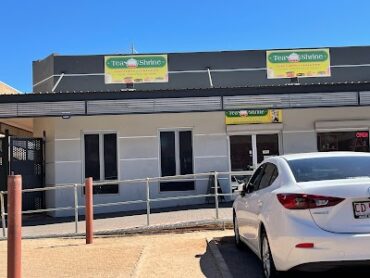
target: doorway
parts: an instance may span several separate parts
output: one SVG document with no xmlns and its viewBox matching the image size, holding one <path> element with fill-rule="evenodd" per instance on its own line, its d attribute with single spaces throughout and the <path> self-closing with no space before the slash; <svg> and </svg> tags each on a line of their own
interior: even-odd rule
<svg viewBox="0 0 370 278">
<path fill-rule="evenodd" d="M 254 169 L 265 159 L 269 157 L 279 155 L 279 134 L 252 134 L 250 135 L 230 135 L 230 161 L 231 171 L 249 171 Z"/>
<path fill-rule="evenodd" d="M 39 138 L 24 138 L 11 136 L 0 138 L 0 164 L 1 168 L 0 175 L 0 190 L 7 191 L 7 177 L 9 174 L 22 175 L 22 189 L 30 189 L 44 187 L 44 151 L 43 153 L 44 146 L 43 139 Z M 22 195 L 22 210 L 30 210 L 41 209 L 45 207 L 44 202 L 44 193 L 40 191 L 35 192 L 29 192 Z"/>
</svg>

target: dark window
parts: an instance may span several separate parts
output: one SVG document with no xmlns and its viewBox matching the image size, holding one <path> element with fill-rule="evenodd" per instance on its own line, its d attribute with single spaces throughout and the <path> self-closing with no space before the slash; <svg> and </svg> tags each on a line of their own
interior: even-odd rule
<svg viewBox="0 0 370 278">
<path fill-rule="evenodd" d="M 161 182 L 160 185 L 160 191 L 190 191 L 195 189 L 194 181 L 190 180 L 192 181 L 183 181 L 165 182 Z"/>
<path fill-rule="evenodd" d="M 113 194 L 118 193 L 118 184 L 108 184 L 106 185 L 94 186 L 93 189 L 93 194 Z"/>
<path fill-rule="evenodd" d="M 117 138 L 116 134 L 104 134 L 104 176 L 105 180 L 117 180 L 118 175 L 117 174 Z"/>
<path fill-rule="evenodd" d="M 97 134 L 90 134 L 84 136 L 85 144 L 85 177 L 92 177 L 94 181 L 95 180 L 100 180 L 100 168 L 99 147 L 99 135 Z"/>
<path fill-rule="evenodd" d="M 92 177 L 94 181 L 114 180 L 118 179 L 117 152 L 117 134 L 88 134 L 84 135 L 85 149 L 85 177 Z M 107 194 L 118 193 L 118 184 L 106 185 L 94 186 L 93 191 L 94 194 Z M 100 157 L 100 153 L 102 153 L 104 157 Z"/>
<path fill-rule="evenodd" d="M 249 194 L 250 193 L 256 190 L 257 190 L 261 180 L 262 176 L 264 172 L 265 163 L 258 168 L 251 178 L 248 184 L 247 190 Z"/>
<path fill-rule="evenodd" d="M 272 175 L 269 183 L 270 185 L 275 181 L 278 176 L 278 171 L 276 165 L 274 168 L 274 171 Z"/>
<path fill-rule="evenodd" d="M 336 156 L 334 157 L 320 157 L 290 160 L 289 159 L 288 163 L 297 182 L 303 182 L 327 180 L 344 179 L 355 177 L 370 177 L 370 156 Z"/>
<path fill-rule="evenodd" d="M 161 176 L 169 176 L 191 174 L 193 173 L 193 161 L 192 138 L 192 131 L 164 131 L 160 133 L 160 142 L 161 164 Z M 160 191 L 181 191 L 194 190 L 194 183 L 193 179 L 188 181 L 168 181 L 160 183 Z"/>
<path fill-rule="evenodd" d="M 252 150 L 252 140 L 250 135 L 236 135 L 234 136 L 230 136 L 230 150 L 231 170 L 234 171 L 241 171 L 250 170 L 253 165 Z"/>
<path fill-rule="evenodd" d="M 322 152 L 329 151 L 348 151 L 365 152 L 369 152 L 369 135 L 368 131 L 355 131 L 353 132 L 337 132 L 319 133 L 317 139 L 318 137 L 318 150 Z"/>
<path fill-rule="evenodd" d="M 268 187 L 270 184 L 271 186 L 272 181 L 271 181 L 273 176 L 276 169 L 276 168 L 273 164 L 269 163 L 266 163 L 263 172 L 259 186 L 258 190 L 259 189 L 262 189 Z M 273 178 L 276 179 L 276 177 Z"/>
<path fill-rule="evenodd" d="M 161 172 L 162 176 L 169 176 L 176 175 L 176 162 L 175 141 L 175 132 L 161 132 L 160 134 L 161 156 Z"/>
<path fill-rule="evenodd" d="M 257 147 L 257 163 L 260 163 L 265 159 L 271 156 L 275 156 L 279 155 L 279 153 L 278 134 L 266 134 L 262 135 L 256 135 Z"/>
<path fill-rule="evenodd" d="M 192 142 L 192 135 L 191 131 L 181 131 L 179 132 L 179 136 L 180 164 L 180 174 L 183 175 L 188 174 L 192 174 L 193 172 L 193 163 Z"/>
</svg>

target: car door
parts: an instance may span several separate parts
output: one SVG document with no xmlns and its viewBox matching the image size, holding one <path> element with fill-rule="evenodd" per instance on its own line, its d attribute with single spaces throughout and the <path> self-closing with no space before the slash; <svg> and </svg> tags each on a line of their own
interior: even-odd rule
<svg viewBox="0 0 370 278">
<path fill-rule="evenodd" d="M 238 206 L 237 210 L 238 216 L 239 231 L 241 236 L 248 241 L 252 238 L 252 228 L 251 228 L 253 212 L 254 208 L 253 207 L 255 202 L 255 189 L 257 189 L 261 178 L 261 174 L 263 171 L 264 165 L 261 165 L 255 172 L 249 181 L 245 189 L 244 189 L 238 202 Z"/>
<path fill-rule="evenodd" d="M 273 178 L 276 169 L 275 165 L 271 163 L 265 163 L 262 171 L 260 174 L 260 180 L 258 186 L 254 192 L 253 196 L 250 201 L 250 223 L 249 227 L 250 231 L 250 240 L 252 245 L 257 249 L 259 248 L 259 236 L 260 218 L 260 214 L 263 208 L 264 204 L 268 199 L 265 195 L 270 193 L 267 188 L 271 185 L 272 181 L 272 176 Z"/>
</svg>

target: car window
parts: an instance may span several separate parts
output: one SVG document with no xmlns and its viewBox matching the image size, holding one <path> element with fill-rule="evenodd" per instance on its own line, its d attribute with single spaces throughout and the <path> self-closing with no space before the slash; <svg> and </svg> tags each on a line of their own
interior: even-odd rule
<svg viewBox="0 0 370 278">
<path fill-rule="evenodd" d="M 299 159 L 289 160 L 288 163 L 297 182 L 304 182 L 328 180 L 345 179 L 359 177 L 370 177 L 370 156 L 336 156 L 334 157 L 311 157 Z"/>
<path fill-rule="evenodd" d="M 261 178 L 260 183 L 258 188 L 259 190 L 267 187 L 272 183 L 271 180 L 274 174 L 275 168 L 276 168 L 273 164 L 269 163 L 266 163 L 266 165 L 264 168 L 264 170 Z"/>
<path fill-rule="evenodd" d="M 278 171 L 276 166 L 274 164 L 274 171 L 271 177 L 269 184 L 270 185 L 275 181 L 278 176 Z"/>
<path fill-rule="evenodd" d="M 251 178 L 248 184 L 248 189 L 247 187 L 248 193 L 250 193 L 256 190 L 258 187 L 260 183 L 261 178 L 264 171 L 265 163 L 258 168 Z"/>
</svg>

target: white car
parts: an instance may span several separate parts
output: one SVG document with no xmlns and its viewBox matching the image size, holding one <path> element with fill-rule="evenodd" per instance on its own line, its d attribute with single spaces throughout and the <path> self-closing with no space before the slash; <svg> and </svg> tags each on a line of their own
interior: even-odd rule
<svg viewBox="0 0 370 278">
<path fill-rule="evenodd" d="M 324 270 L 340 266 L 351 265 L 370 265 L 370 153 L 340 152 L 331 152 L 329 153 L 311 153 L 279 156 L 267 159 L 260 165 L 233 204 L 233 210 L 235 241 L 239 247 L 243 242 L 261 259 L 265 277 L 274 277 L 278 271 L 285 271 L 293 269 L 310 271 Z"/>
</svg>

